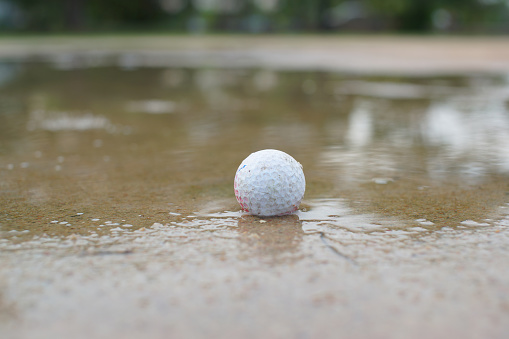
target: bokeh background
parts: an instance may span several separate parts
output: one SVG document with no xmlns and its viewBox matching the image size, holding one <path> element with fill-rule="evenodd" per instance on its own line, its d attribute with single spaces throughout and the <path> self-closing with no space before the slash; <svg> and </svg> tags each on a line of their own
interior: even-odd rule
<svg viewBox="0 0 509 339">
<path fill-rule="evenodd" d="M 247 33 L 292 32 L 384 32 L 459 33 L 494 33 L 501 34 L 509 32 L 509 0 L 429 0 L 425 1 L 403 0 L 187 0 L 45 0 L 0 0 L 0 32 L 61 32 L 72 31 L 93 32 L 116 31 L 156 31 L 186 33 L 224 32 Z"/>
</svg>

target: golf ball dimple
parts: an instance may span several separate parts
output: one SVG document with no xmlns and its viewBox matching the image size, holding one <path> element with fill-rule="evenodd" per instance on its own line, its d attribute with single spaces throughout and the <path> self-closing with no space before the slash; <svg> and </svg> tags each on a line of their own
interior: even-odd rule
<svg viewBox="0 0 509 339">
<path fill-rule="evenodd" d="M 292 157 L 284 152 L 278 150 L 268 149 L 253 153 L 246 158 L 240 165 L 236 173 L 234 183 L 235 195 L 243 211 L 259 216 L 276 216 L 290 214 L 297 210 L 305 192 L 305 179 L 301 164 Z"/>
</svg>

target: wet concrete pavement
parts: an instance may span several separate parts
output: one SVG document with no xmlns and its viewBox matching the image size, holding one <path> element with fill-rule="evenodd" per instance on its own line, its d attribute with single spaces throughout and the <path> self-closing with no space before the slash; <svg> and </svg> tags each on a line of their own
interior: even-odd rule
<svg viewBox="0 0 509 339">
<path fill-rule="evenodd" d="M 136 338 L 201 337 L 246 338 L 385 338 L 506 338 L 509 332 L 509 152 L 509 68 L 502 39 L 364 37 L 251 39 L 251 43 L 230 37 L 162 38 L 146 39 L 82 39 L 56 38 L 25 40 L 0 39 L 0 257 L 0 332 L 4 338 Z M 299 212 L 291 216 L 265 219 L 240 214 L 233 192 L 233 178 L 236 168 L 249 153 L 263 148 L 279 148 L 302 162 L 307 182 L 306 196 Z M 288 60 L 289 53 L 301 46 L 308 46 L 297 59 Z M 403 56 L 417 52 L 420 45 L 427 56 L 413 60 Z M 355 62 L 348 63 L 340 51 L 344 51 Z M 183 52 L 196 56 L 191 59 L 182 58 Z M 288 68 L 280 61 L 286 55 Z"/>
</svg>

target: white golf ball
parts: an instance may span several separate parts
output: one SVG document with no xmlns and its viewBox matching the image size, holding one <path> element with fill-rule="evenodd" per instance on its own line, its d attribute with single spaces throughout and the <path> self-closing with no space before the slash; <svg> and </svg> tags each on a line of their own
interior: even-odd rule
<svg viewBox="0 0 509 339">
<path fill-rule="evenodd" d="M 279 150 L 268 149 L 255 152 L 250 155 L 242 162 L 237 171 L 235 176 L 234 185 L 235 195 L 243 211 L 259 216 L 276 216 L 290 214 L 297 210 L 305 192 L 305 179 L 301 164 L 289 155 Z"/>
</svg>

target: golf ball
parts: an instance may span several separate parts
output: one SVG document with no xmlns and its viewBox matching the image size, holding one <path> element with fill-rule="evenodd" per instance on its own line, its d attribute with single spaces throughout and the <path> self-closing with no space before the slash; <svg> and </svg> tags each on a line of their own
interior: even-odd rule
<svg viewBox="0 0 509 339">
<path fill-rule="evenodd" d="M 292 157 L 284 152 L 278 150 L 268 149 L 253 153 L 246 158 L 240 165 L 236 173 L 234 183 L 235 195 L 243 211 L 259 216 L 276 216 L 290 214 L 297 210 L 305 192 L 305 179 L 301 164 Z"/>
</svg>

